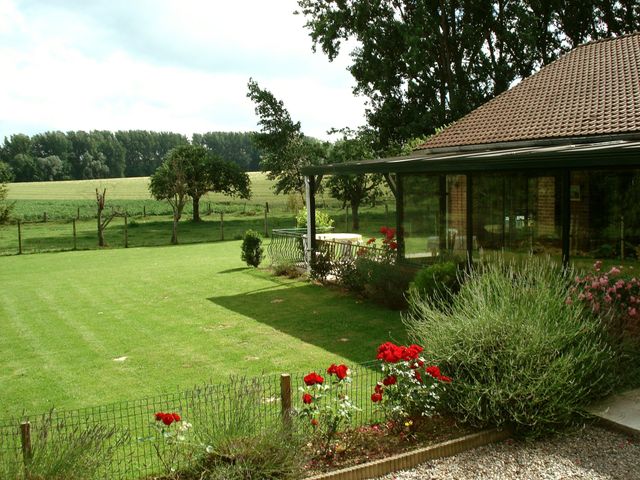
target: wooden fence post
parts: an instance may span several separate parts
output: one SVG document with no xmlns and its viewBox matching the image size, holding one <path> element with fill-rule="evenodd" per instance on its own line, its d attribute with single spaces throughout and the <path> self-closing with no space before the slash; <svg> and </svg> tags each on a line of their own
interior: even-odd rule
<svg viewBox="0 0 640 480">
<path fill-rule="evenodd" d="M 74 219 L 72 220 L 73 228 L 73 250 L 76 250 L 77 248 L 77 236 L 76 223 L 76 219 Z"/>
<path fill-rule="evenodd" d="M 292 422 L 292 401 L 291 382 L 291 378 L 289 374 L 281 374 L 280 381 L 281 410 L 283 423 L 286 428 L 290 427 Z"/>
<path fill-rule="evenodd" d="M 28 464 L 32 457 L 32 452 L 31 435 L 30 428 L 31 426 L 29 421 L 25 421 L 20 424 L 21 438 L 21 442 L 24 464 Z"/>
<path fill-rule="evenodd" d="M 18 254 L 22 254 L 22 239 L 21 226 L 21 222 L 19 219 L 17 223 L 18 227 L 18 250 Z"/>
<path fill-rule="evenodd" d="M 77 214 L 76 219 L 79 220 L 80 218 L 80 207 L 77 207 Z"/>
<path fill-rule="evenodd" d="M 208 213 L 206 214 L 211 215 L 212 212 L 211 207 L 211 202 L 208 202 Z"/>
<path fill-rule="evenodd" d="M 46 223 L 47 221 L 47 215 L 46 210 L 43 214 L 43 223 Z"/>
<path fill-rule="evenodd" d="M 143 205 L 143 218 L 146 218 L 146 207 L 147 206 Z"/>
<path fill-rule="evenodd" d="M 128 214 L 126 211 L 124 214 L 124 247 L 127 248 L 128 248 Z"/>
<path fill-rule="evenodd" d="M 265 204 L 264 223 L 264 234 L 265 238 L 268 238 L 269 237 L 268 228 L 268 223 L 269 205 L 267 201 Z"/>
<path fill-rule="evenodd" d="M 220 235 L 222 242 L 224 239 L 224 213 L 222 210 L 220 213 Z"/>
</svg>

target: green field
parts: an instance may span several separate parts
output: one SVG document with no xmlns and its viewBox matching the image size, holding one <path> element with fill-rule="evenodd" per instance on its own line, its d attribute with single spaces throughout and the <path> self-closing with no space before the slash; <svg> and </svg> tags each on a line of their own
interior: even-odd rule
<svg viewBox="0 0 640 480">
<path fill-rule="evenodd" d="M 373 359 L 377 344 L 388 339 L 405 340 L 398 313 L 360 302 L 331 289 L 271 276 L 267 271 L 247 268 L 240 260 L 240 243 L 232 241 L 188 246 L 73 252 L 0 258 L 0 323 L 2 327 L 0 346 L 0 418 L 24 412 L 40 412 L 52 407 L 73 408 L 131 399 L 208 381 L 221 382 L 233 374 L 250 375 L 302 370 L 333 362 L 361 362 Z"/>
<path fill-rule="evenodd" d="M 149 198 L 147 177 L 100 180 L 21 183 L 9 184 L 10 199 L 15 202 L 12 224 L 0 225 L 0 255 L 11 255 L 19 252 L 17 219 L 21 221 L 22 253 L 72 250 L 74 246 L 72 221 L 76 218 L 76 235 L 75 248 L 80 250 L 97 248 L 95 188 L 107 188 L 106 211 L 128 212 L 129 220 L 127 234 L 129 247 L 168 245 L 171 235 L 171 209 L 168 203 Z M 272 184 L 263 173 L 253 171 L 250 175 L 252 182 L 253 197 L 248 201 L 217 195 L 206 196 L 201 202 L 202 223 L 191 222 L 191 203 L 186 206 L 179 228 L 180 243 L 198 243 L 241 238 L 244 231 L 251 229 L 264 233 L 276 228 L 295 228 L 295 215 L 301 206 L 300 195 L 273 195 Z M 363 206 L 361 210 L 361 233 L 366 236 L 377 236 L 380 226 L 395 222 L 393 200 L 386 198 L 376 206 Z M 324 195 L 318 195 L 316 204 L 334 217 L 336 231 L 351 231 L 350 220 L 339 202 Z M 112 249 L 125 246 L 124 218 L 114 218 L 106 231 L 107 242 Z M 266 202 L 269 206 L 265 224 Z"/>
</svg>

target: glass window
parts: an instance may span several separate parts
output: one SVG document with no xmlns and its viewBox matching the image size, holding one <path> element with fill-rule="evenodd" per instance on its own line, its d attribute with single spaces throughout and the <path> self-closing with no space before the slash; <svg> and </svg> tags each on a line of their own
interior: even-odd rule
<svg viewBox="0 0 640 480">
<path fill-rule="evenodd" d="M 592 170 L 575 171 L 571 172 L 570 193 L 571 216 L 570 231 L 570 258 L 578 266 L 589 266 L 596 258 L 615 265 L 622 263 L 636 263 L 640 241 L 640 169 L 626 169 L 624 170 Z"/>
<path fill-rule="evenodd" d="M 429 262 L 441 258 L 453 256 L 466 258 L 466 177 L 462 175 L 417 175 L 403 175 L 403 201 L 404 221 L 403 225 L 405 256 L 408 260 Z"/>
<path fill-rule="evenodd" d="M 545 254 L 561 260 L 562 253 L 561 236 L 561 209 L 560 174 L 551 174 L 495 173 L 489 174 L 474 175 L 472 180 L 473 196 L 473 221 L 474 237 L 478 247 L 476 251 L 478 258 L 493 251 L 512 254 Z"/>
</svg>

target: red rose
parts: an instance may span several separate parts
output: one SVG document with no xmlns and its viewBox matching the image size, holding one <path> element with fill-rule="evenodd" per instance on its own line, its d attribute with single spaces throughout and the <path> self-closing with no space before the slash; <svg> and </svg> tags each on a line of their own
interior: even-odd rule
<svg viewBox="0 0 640 480">
<path fill-rule="evenodd" d="M 315 427 L 317 427 L 319 422 L 318 421 L 318 420 L 314 418 L 314 419 L 311 420 L 311 424 Z"/>
<path fill-rule="evenodd" d="M 380 393 L 375 393 L 371 395 L 371 398 L 372 402 L 376 403 L 381 401 L 382 399 L 382 394 Z"/>
<path fill-rule="evenodd" d="M 429 366 L 425 369 L 428 374 L 435 378 L 440 378 L 441 376 L 441 372 L 438 366 Z"/>
<path fill-rule="evenodd" d="M 308 393 L 304 393 L 302 399 L 304 404 L 311 404 L 313 400 L 313 396 Z"/>
<path fill-rule="evenodd" d="M 383 226 L 380 229 L 380 233 L 384 234 L 385 235 L 387 234 L 388 228 L 389 227 Z"/>
<path fill-rule="evenodd" d="M 324 382 L 324 378 L 316 373 L 317 372 L 312 372 L 303 378 L 304 382 L 307 386 L 312 386 L 316 384 L 321 384 Z"/>
<path fill-rule="evenodd" d="M 178 413 L 174 413 L 172 414 L 174 422 L 179 422 L 181 419 L 180 415 Z"/>
<path fill-rule="evenodd" d="M 376 394 L 377 393 L 382 394 L 383 392 L 383 387 L 378 383 L 377 383 L 374 390 Z"/>
<path fill-rule="evenodd" d="M 391 375 L 390 375 L 383 380 L 383 384 L 386 386 L 388 386 L 393 385 L 397 383 L 397 379 L 395 376 Z"/>
<path fill-rule="evenodd" d="M 174 420 L 174 419 L 172 414 L 163 414 L 163 416 L 161 419 L 164 424 L 168 426 L 172 424 Z"/>
<path fill-rule="evenodd" d="M 327 369 L 327 373 L 331 375 L 336 373 L 337 367 L 335 364 L 331 364 L 329 368 Z"/>
<path fill-rule="evenodd" d="M 371 245 L 371 244 L 376 242 L 376 238 L 370 238 L 369 240 L 368 238 L 367 245 Z"/>
<path fill-rule="evenodd" d="M 347 366 L 343 364 L 342 364 L 338 366 L 337 365 L 335 373 L 340 381 L 344 379 L 348 376 L 349 370 Z"/>
<path fill-rule="evenodd" d="M 165 414 L 161 412 L 157 412 L 156 414 L 155 412 L 155 420 L 157 421 L 161 421 L 164 415 Z"/>
<path fill-rule="evenodd" d="M 414 373 L 415 378 L 420 382 L 422 382 L 422 378 L 420 372 L 416 371 Z"/>
<path fill-rule="evenodd" d="M 440 380 L 446 383 L 451 383 L 452 379 L 450 377 L 444 376 L 440 376 L 439 379 Z"/>
</svg>

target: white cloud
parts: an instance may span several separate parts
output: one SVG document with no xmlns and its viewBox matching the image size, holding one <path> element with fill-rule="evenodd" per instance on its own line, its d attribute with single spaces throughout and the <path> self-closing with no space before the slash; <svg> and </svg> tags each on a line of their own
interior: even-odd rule
<svg viewBox="0 0 640 480">
<path fill-rule="evenodd" d="M 291 14 L 297 5 L 294 0 L 263 1 L 245 0 L 232 2 L 196 0 L 139 2 L 63 0 L 20 1 L 0 0 L 0 59 L 3 69 L 0 80 L 0 137 L 16 133 L 32 134 L 43 130 L 140 129 L 176 131 L 188 134 L 213 130 L 253 130 L 257 128 L 253 105 L 246 97 L 248 78 L 252 77 L 284 102 L 294 119 L 301 121 L 305 133 L 322 138 L 330 127 L 357 126 L 363 123 L 363 102 L 351 94 L 352 80 L 342 59 L 330 64 L 322 54 L 311 54 L 311 41 L 303 27 L 303 19 Z"/>
</svg>

